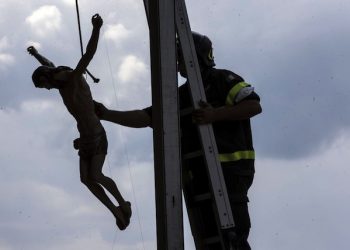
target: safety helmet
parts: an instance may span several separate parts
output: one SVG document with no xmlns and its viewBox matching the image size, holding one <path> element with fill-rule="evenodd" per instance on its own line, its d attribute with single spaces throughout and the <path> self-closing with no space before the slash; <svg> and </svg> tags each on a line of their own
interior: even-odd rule
<svg viewBox="0 0 350 250">
<path fill-rule="evenodd" d="M 212 43 L 210 39 L 206 36 L 199 33 L 195 32 L 192 31 L 192 34 L 197 55 L 198 60 L 200 64 L 207 67 L 211 67 L 215 66 L 214 58 L 213 54 Z M 177 37 L 177 45 L 178 55 L 180 58 L 183 57 L 182 54 L 179 37 L 178 39 Z"/>
<path fill-rule="evenodd" d="M 198 59 L 199 59 L 200 63 L 204 63 L 207 67 L 211 67 L 215 66 L 212 44 L 211 40 L 206 36 L 196 32 L 192 32 L 195 47 Z"/>
</svg>

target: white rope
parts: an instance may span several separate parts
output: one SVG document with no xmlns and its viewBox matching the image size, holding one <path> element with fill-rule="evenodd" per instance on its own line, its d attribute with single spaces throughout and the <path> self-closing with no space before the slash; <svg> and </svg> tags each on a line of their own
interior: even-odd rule
<svg viewBox="0 0 350 250">
<path fill-rule="evenodd" d="M 134 186 L 133 183 L 132 175 L 130 165 L 127 146 L 124 142 L 123 137 L 122 139 L 124 147 L 124 151 L 126 156 L 129 173 L 130 180 L 131 182 L 132 190 L 136 212 L 142 243 L 143 249 L 145 250 L 144 243 L 142 228 L 141 226 L 139 213 Z M 110 75 L 111 73 L 112 84 L 114 91 L 116 103 L 116 106 L 118 106 L 118 99 L 117 95 L 113 76 L 112 71 L 108 48 L 107 41 L 105 43 L 106 47 L 106 51 L 109 67 Z M 83 54 L 83 44 L 81 32 L 80 16 L 79 9 L 78 0 L 75 1 L 76 5 L 77 21 L 78 22 L 79 36 L 81 52 L 82 56 Z M 114 179 L 111 169 L 108 154 L 106 158 L 107 159 L 107 163 L 108 165 L 111 178 Z M 86 71 L 90 77 L 94 80 L 95 83 L 99 82 L 99 79 L 96 79 L 86 68 Z M 112 246 L 112 250 L 114 250 L 115 243 L 117 238 L 117 234 L 115 233 Z M 121 138 L 122 137 L 122 133 L 120 133 Z"/>
<path fill-rule="evenodd" d="M 142 243 L 143 250 L 145 250 L 143 233 L 142 229 L 138 207 L 136 199 L 136 195 L 134 186 L 133 181 L 130 164 L 128 150 L 127 146 L 122 135 L 123 135 L 123 131 L 118 133 L 122 139 L 122 143 L 124 148 L 124 152 L 126 157 L 128 168 L 129 176 L 131 184 L 134 201 L 138 223 L 139 225 L 140 234 Z M 111 61 L 109 55 L 109 51 L 107 41 L 105 41 L 105 45 L 106 49 L 107 59 L 109 67 L 110 74 L 111 76 L 113 89 L 114 91 L 116 106 L 117 108 L 119 105 L 118 98 L 116 90 L 115 83 L 112 71 Z M 123 127 L 119 129 L 123 130 Z M 114 242 L 113 244 L 113 250 L 114 248 Z"/>
</svg>

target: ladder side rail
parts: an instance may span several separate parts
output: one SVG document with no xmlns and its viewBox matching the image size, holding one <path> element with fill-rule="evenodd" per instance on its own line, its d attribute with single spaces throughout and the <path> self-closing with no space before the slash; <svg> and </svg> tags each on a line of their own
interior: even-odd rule
<svg viewBox="0 0 350 250">
<path fill-rule="evenodd" d="M 208 170 L 213 193 L 217 209 L 221 227 L 222 229 L 226 229 L 234 227 L 234 223 L 224 178 L 220 162 L 218 158 L 218 152 L 216 142 L 211 124 L 207 125 L 200 125 L 198 126 Z M 194 108 L 199 108 L 199 101 L 201 100 L 206 101 L 205 91 L 203 87 L 201 74 L 196 53 L 193 39 L 186 8 L 184 0 L 176 0 L 176 15 L 175 13 L 177 30 L 181 45 L 182 53 L 185 62 L 188 80 Z"/>
<path fill-rule="evenodd" d="M 147 21 L 149 26 L 149 0 L 144 0 L 143 3 L 144 1 L 144 5 Z"/>
</svg>

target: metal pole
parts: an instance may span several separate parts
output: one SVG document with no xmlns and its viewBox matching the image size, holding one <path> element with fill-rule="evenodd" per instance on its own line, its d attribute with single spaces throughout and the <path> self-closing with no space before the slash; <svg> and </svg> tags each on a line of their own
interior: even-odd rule
<svg viewBox="0 0 350 250">
<path fill-rule="evenodd" d="M 153 125 L 154 133 L 155 182 L 156 198 L 157 234 L 157 250 L 184 250 L 183 232 L 182 195 L 181 180 L 180 149 L 178 107 L 178 96 L 176 55 L 175 0 L 155 0 L 148 3 L 149 13 L 148 19 L 150 30 L 152 89 Z"/>
</svg>

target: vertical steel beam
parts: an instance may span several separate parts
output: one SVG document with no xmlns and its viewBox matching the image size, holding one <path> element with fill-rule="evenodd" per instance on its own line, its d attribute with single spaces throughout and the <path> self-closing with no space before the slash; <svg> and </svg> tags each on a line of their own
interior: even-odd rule
<svg viewBox="0 0 350 250">
<path fill-rule="evenodd" d="M 176 48 L 175 7 L 175 0 L 154 0 L 148 2 L 148 21 L 150 29 L 151 63 L 152 97 L 154 138 L 155 178 L 156 200 L 157 232 L 157 250 L 180 250 L 184 249 L 183 236 L 182 192 L 181 184 L 180 149 L 178 107 L 178 96 L 176 54 Z"/>
</svg>

